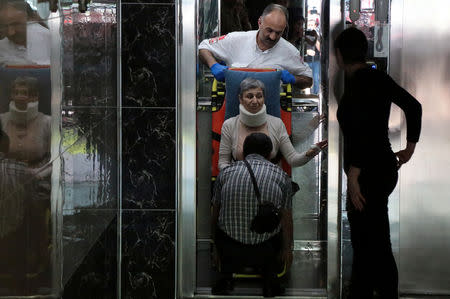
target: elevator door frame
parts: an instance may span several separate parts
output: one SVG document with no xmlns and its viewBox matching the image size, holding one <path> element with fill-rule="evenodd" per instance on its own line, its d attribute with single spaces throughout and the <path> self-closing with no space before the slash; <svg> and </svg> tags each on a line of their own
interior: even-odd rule
<svg viewBox="0 0 450 299">
<path fill-rule="evenodd" d="M 177 60 L 177 192 L 177 229 L 176 238 L 177 252 L 176 261 L 177 265 L 176 274 L 176 298 L 208 298 L 209 296 L 195 294 L 196 288 L 196 178 L 196 95 L 197 44 L 201 41 L 197 41 L 197 0 L 180 0 L 176 2 L 177 12 L 176 20 Z M 336 117 L 337 104 L 336 97 L 339 93 L 329 92 L 328 97 L 328 142 L 328 166 L 327 249 L 327 298 L 340 298 L 341 290 L 341 281 L 340 277 L 341 259 L 340 249 L 341 237 L 340 229 L 341 217 L 340 195 L 341 191 L 340 143 L 339 128 Z M 328 0 L 329 12 L 330 33 L 328 37 L 328 47 L 327 51 L 329 55 L 328 78 L 328 86 L 335 86 L 335 76 L 337 72 L 334 53 L 332 49 L 334 33 L 343 30 L 343 0 Z M 223 298 L 245 298 L 242 296 L 227 296 Z M 306 298 L 290 296 L 288 298 Z M 327 89 L 333 91 L 333 87 Z"/>
</svg>

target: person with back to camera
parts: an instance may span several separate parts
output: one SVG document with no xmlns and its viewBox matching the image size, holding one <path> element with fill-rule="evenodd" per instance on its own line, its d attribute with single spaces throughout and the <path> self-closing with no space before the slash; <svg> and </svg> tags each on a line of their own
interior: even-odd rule
<svg viewBox="0 0 450 299">
<path fill-rule="evenodd" d="M 266 113 L 266 108 L 264 103 L 265 87 L 261 81 L 248 77 L 241 82 L 240 86 L 239 99 L 240 103 L 239 108 L 240 113 L 236 116 L 228 119 L 222 124 L 221 139 L 219 153 L 219 169 L 221 170 L 230 165 L 233 160 L 243 160 L 243 142 L 248 135 L 255 132 L 259 132 L 264 133 L 270 137 L 273 145 L 273 149 L 269 158 L 274 159 L 280 151 L 283 156 L 290 165 L 295 167 L 304 165 L 320 152 L 320 150 L 327 146 L 327 140 L 316 143 L 311 149 L 303 153 L 298 153 L 293 146 L 287 133 L 285 125 L 280 118 L 272 116 Z M 309 128 L 305 128 L 306 134 L 315 129 L 315 124 L 312 124 Z"/>
<path fill-rule="evenodd" d="M 397 172 L 401 165 L 409 161 L 413 154 L 420 135 L 421 125 L 421 105 L 417 100 L 395 82 L 389 75 L 369 67 L 365 62 L 368 44 L 364 33 L 354 27 L 343 31 L 335 41 L 336 56 L 339 67 L 345 71 L 346 78 L 344 92 L 338 106 L 337 117 L 344 136 L 344 169 L 347 176 L 347 208 L 353 251 L 353 259 L 350 298 L 359 299 L 373 298 L 374 289 L 383 299 L 398 298 L 398 273 L 391 246 L 388 213 L 388 197 L 395 187 L 398 177 Z M 388 135 L 388 125 L 391 103 L 395 103 L 404 111 L 407 124 L 406 148 L 396 153 L 392 151 Z"/>
<path fill-rule="evenodd" d="M 283 262 L 288 268 L 292 261 L 293 232 L 291 180 L 287 174 L 278 166 L 267 160 L 272 152 L 272 143 L 270 138 L 262 133 L 252 133 L 244 139 L 243 152 L 246 161 L 240 161 L 221 171 L 214 186 L 212 217 L 212 236 L 221 261 L 222 277 L 212 289 L 212 294 L 227 294 L 233 289 L 231 273 L 243 266 L 254 267 L 261 270 L 264 283 L 263 293 L 266 298 L 281 294 L 283 290 L 276 275 L 279 267 Z M 245 162 L 248 162 L 249 166 L 253 171 L 257 187 L 259 189 L 261 202 L 270 202 L 280 210 L 280 224 L 276 223 L 270 231 L 266 230 L 262 233 L 252 227 L 252 221 L 258 213 L 258 202 L 250 174 Z"/>
<path fill-rule="evenodd" d="M 199 46 L 199 57 L 204 64 L 211 68 L 211 72 L 218 81 L 225 81 L 224 70 L 229 67 L 248 68 L 273 68 L 282 70 L 281 80 L 286 84 L 290 83 L 302 88 L 306 88 L 312 86 L 312 74 L 311 70 L 303 61 L 298 50 L 282 37 L 288 21 L 288 13 L 286 7 L 276 4 L 269 4 L 264 10 L 258 21 L 259 30 L 248 31 L 244 32 L 233 32 L 223 36 L 215 38 L 203 40 Z M 218 60 L 226 62 L 227 67 L 217 62 Z"/>
</svg>

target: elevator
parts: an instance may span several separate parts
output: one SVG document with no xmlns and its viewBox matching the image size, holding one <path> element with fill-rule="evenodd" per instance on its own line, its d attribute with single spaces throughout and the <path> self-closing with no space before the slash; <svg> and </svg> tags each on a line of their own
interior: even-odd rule
<svg viewBox="0 0 450 299">
<path fill-rule="evenodd" d="M 444 61 L 449 61 L 442 51 L 448 51 L 448 45 L 438 42 L 435 47 L 417 48 L 412 44 L 442 40 L 449 33 L 449 24 L 440 19 L 442 15 L 436 9 L 445 4 L 431 1 L 424 16 L 437 18 L 435 22 L 427 21 L 435 26 L 432 34 L 419 34 L 424 26 L 412 23 L 422 16 L 421 5 L 416 1 L 332 1 L 289 1 L 290 7 L 296 7 L 303 12 L 306 19 L 305 29 L 308 30 L 308 18 L 312 13 L 320 20 L 321 42 L 321 79 L 320 92 L 316 95 L 309 90 L 296 93 L 292 100 L 293 110 L 292 114 L 293 140 L 296 149 L 301 149 L 303 145 L 295 142 L 295 132 L 315 113 L 325 113 L 327 120 L 309 139 L 309 144 L 320 138 L 329 138 L 329 147 L 313 162 L 292 171 L 292 179 L 300 182 L 300 191 L 293 200 L 294 214 L 294 262 L 291 270 L 285 279 L 286 296 L 290 298 L 346 298 L 350 285 L 352 254 L 347 216 L 345 208 L 346 194 L 345 175 L 342 170 L 341 136 L 336 118 L 337 102 L 343 90 L 343 76 L 337 69 L 332 41 L 339 32 L 353 24 L 365 33 L 369 42 L 368 63 L 388 73 L 424 105 L 423 133 L 413 160 L 400 171 L 399 183 L 390 197 L 389 212 L 393 250 L 399 269 L 400 297 L 419 296 L 444 296 L 449 294 L 450 280 L 446 274 L 449 262 L 442 250 L 449 248 L 445 235 L 438 236 L 436 229 L 443 226 L 448 233 L 448 222 L 441 218 L 434 218 L 431 206 L 421 210 L 427 199 L 442 207 L 442 215 L 446 215 L 443 202 L 445 189 L 435 190 L 427 182 L 432 178 L 419 170 L 431 171 L 430 158 L 423 155 L 440 150 L 425 141 L 440 130 L 427 133 L 427 126 L 439 126 L 438 122 L 449 122 L 446 117 L 437 111 L 439 118 L 428 117 L 433 109 L 427 110 L 427 104 L 437 100 L 445 108 L 449 93 L 440 89 L 448 79 L 448 71 L 444 71 L 443 64 L 432 74 L 425 75 L 433 63 L 432 55 Z M 180 165 L 178 231 L 178 291 L 182 298 L 208 298 L 217 275 L 211 270 L 209 213 L 211 196 L 210 163 L 211 148 L 210 143 L 211 134 L 210 87 L 214 78 L 206 67 L 196 57 L 197 46 L 204 38 L 222 36 L 221 1 L 204 1 L 183 2 L 180 12 L 182 20 L 193 18 L 197 21 L 179 27 L 179 61 L 179 93 L 182 109 L 179 118 L 181 126 L 180 138 L 187 141 L 180 149 Z M 392 107 L 389 134 L 394 153 L 405 145 L 405 124 L 404 117 L 398 107 Z M 231 299 L 262 295 L 260 289 L 253 281 L 238 281 Z M 431 245 L 440 256 L 439 265 L 425 260 L 431 255 Z M 435 152 L 434 158 L 442 171 L 447 158 Z M 420 78 L 426 78 L 437 83 L 425 85 Z M 351 12 L 357 7 L 357 17 Z M 439 170 L 436 175 L 444 177 Z M 432 91 L 433 98 L 426 91 Z"/>
</svg>

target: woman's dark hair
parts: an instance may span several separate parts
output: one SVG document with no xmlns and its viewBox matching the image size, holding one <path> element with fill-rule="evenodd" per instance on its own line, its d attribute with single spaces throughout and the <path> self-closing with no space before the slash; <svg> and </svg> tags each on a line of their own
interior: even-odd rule
<svg viewBox="0 0 450 299">
<path fill-rule="evenodd" d="M 267 159 L 269 158 L 273 148 L 272 142 L 270 138 L 266 134 L 262 133 L 252 133 L 245 138 L 243 145 L 243 153 L 244 157 L 250 154 L 258 154 L 262 156 Z"/>
<path fill-rule="evenodd" d="M 348 64 L 361 62 L 365 62 L 368 49 L 368 44 L 367 39 L 364 33 L 356 28 L 352 27 L 345 30 L 339 34 L 335 41 L 335 49 L 339 49 L 345 64 Z"/>
</svg>

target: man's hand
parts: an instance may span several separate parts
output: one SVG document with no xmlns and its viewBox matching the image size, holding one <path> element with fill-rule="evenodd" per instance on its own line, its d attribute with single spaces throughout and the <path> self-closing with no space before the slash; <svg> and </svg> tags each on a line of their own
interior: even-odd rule
<svg viewBox="0 0 450 299">
<path fill-rule="evenodd" d="M 294 84 L 296 83 L 296 79 L 294 75 L 292 75 L 289 71 L 285 70 L 282 70 L 281 77 L 282 82 L 285 84 Z"/>
<path fill-rule="evenodd" d="M 210 67 L 212 73 L 217 80 L 223 82 L 225 81 L 225 77 L 224 70 L 227 69 L 228 69 L 228 67 L 220 64 L 218 63 L 216 63 L 212 65 L 211 68 Z"/>
</svg>

